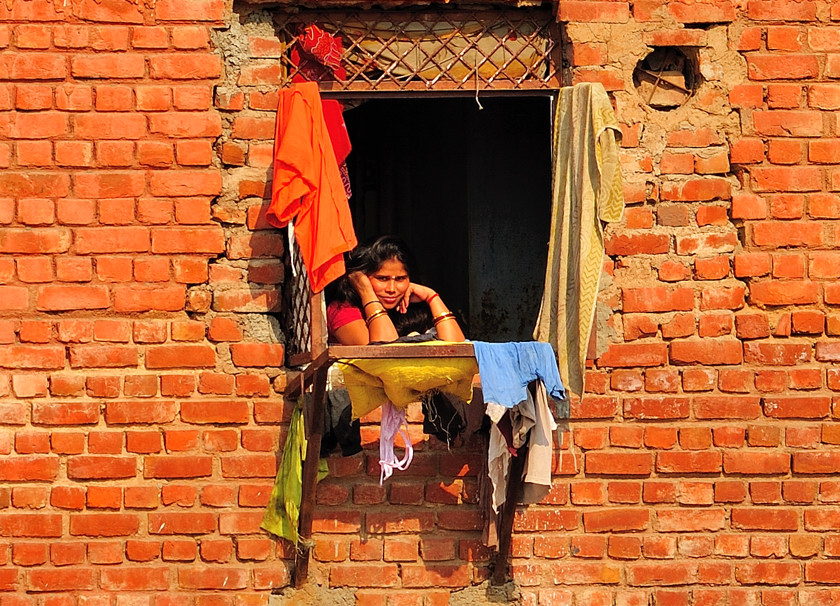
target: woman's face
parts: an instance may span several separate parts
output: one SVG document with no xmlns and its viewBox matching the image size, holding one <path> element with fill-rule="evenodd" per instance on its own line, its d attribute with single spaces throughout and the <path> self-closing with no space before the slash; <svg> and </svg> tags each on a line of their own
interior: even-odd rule
<svg viewBox="0 0 840 606">
<path fill-rule="evenodd" d="M 403 263 L 393 258 L 384 261 L 376 271 L 369 276 L 374 292 L 386 310 L 395 309 L 402 299 L 410 284 L 408 273 Z"/>
</svg>

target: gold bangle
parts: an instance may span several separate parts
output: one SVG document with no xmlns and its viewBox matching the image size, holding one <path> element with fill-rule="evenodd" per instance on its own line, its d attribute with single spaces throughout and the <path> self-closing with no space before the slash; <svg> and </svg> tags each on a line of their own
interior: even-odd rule
<svg viewBox="0 0 840 606">
<path fill-rule="evenodd" d="M 380 304 L 381 306 L 381 302 L 377 299 L 378 300 L 373 300 L 363 304 L 363 309 L 365 309 L 366 311 L 367 306 L 373 304 Z"/>
<path fill-rule="evenodd" d="M 445 312 L 433 318 L 433 322 L 435 326 L 441 322 L 450 319 L 455 319 L 454 313 L 450 312 Z"/>
<path fill-rule="evenodd" d="M 380 316 L 385 315 L 387 315 L 387 312 L 383 309 L 379 310 L 378 310 L 369 316 L 365 321 L 367 326 L 370 326 L 373 320 Z"/>
</svg>

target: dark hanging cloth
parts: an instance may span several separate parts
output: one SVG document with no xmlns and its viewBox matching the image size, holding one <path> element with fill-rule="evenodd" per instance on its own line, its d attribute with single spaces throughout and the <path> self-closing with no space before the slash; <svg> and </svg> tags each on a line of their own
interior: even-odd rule
<svg viewBox="0 0 840 606">
<path fill-rule="evenodd" d="M 458 437 L 462 434 L 466 426 L 465 419 L 450 399 L 445 394 L 438 392 L 429 392 L 422 397 L 423 427 L 424 433 L 434 436 L 449 447 L 453 446 Z"/>
<path fill-rule="evenodd" d="M 352 408 L 347 390 L 342 388 L 327 390 L 327 399 L 325 408 L 324 427 L 321 444 L 320 457 L 327 457 L 336 447 L 340 447 L 342 456 L 350 456 L 362 451 L 359 419 L 352 420 Z"/>
</svg>

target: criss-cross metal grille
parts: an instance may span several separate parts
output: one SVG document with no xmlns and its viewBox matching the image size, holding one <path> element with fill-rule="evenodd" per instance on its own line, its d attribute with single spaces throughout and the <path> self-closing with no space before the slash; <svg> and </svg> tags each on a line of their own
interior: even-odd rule
<svg viewBox="0 0 840 606">
<path fill-rule="evenodd" d="M 322 90 L 334 92 L 375 91 L 449 91 L 554 89 L 560 87 L 560 43 L 552 13 L 542 9 L 514 9 L 503 11 L 440 10 L 413 12 L 399 11 L 363 11 L 339 12 L 303 11 L 293 14 L 276 14 L 275 21 L 290 50 L 303 25 L 313 24 L 339 37 L 344 45 L 340 64 L 347 74 L 343 80 L 334 79 L 332 71 L 325 70 L 319 77 Z M 289 83 L 299 70 L 287 52 L 283 59 L 286 79 Z"/>
<path fill-rule="evenodd" d="M 311 305 L 311 293 L 309 280 L 297 242 L 295 240 L 293 253 L 287 260 L 291 270 L 287 275 L 291 275 L 286 291 L 287 301 L 287 354 L 292 356 L 311 351 L 312 322 Z"/>
</svg>

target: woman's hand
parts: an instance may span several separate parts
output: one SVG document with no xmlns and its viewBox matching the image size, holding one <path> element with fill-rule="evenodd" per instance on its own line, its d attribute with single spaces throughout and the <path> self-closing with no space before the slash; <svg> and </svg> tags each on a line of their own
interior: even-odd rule
<svg viewBox="0 0 840 606">
<path fill-rule="evenodd" d="M 369 277 L 363 271 L 354 271 L 347 275 L 347 277 L 353 287 L 359 294 L 363 301 L 372 297 L 375 297 L 374 291 Z"/>
<path fill-rule="evenodd" d="M 407 310 L 410 303 L 427 302 L 437 294 L 433 289 L 423 285 L 414 283 L 410 283 L 403 298 L 398 306 L 398 310 L 402 313 L 406 313 Z"/>
</svg>

